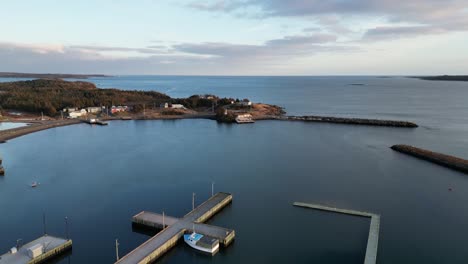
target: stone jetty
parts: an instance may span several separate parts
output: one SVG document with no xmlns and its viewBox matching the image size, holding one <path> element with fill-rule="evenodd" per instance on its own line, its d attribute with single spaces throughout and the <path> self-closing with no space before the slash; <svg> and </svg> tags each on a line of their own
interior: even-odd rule
<svg viewBox="0 0 468 264">
<path fill-rule="evenodd" d="M 290 121 L 318 122 L 343 124 L 356 125 L 379 126 L 396 127 L 415 128 L 419 126 L 414 123 L 406 121 L 386 120 L 374 119 L 352 118 L 338 117 L 316 116 L 281 116 L 279 117 L 271 117 L 271 119 Z M 267 117 L 263 119 L 268 119 Z"/>
<path fill-rule="evenodd" d="M 428 161 L 459 171 L 463 172 L 468 174 L 468 160 L 449 155 L 444 154 L 431 151 L 411 146 L 407 145 L 394 145 L 390 149 L 403 153 Z"/>
</svg>

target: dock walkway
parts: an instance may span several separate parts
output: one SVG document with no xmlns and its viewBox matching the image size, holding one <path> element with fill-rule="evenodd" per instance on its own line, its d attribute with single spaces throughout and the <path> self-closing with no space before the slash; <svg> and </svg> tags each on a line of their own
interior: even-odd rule
<svg viewBox="0 0 468 264">
<path fill-rule="evenodd" d="M 235 232 L 234 230 L 203 224 L 206 221 L 222 209 L 227 205 L 232 202 L 232 195 L 227 193 L 218 193 L 213 196 L 180 219 L 172 217 L 164 216 L 164 224 L 166 228 L 116 262 L 120 264 L 127 263 L 136 264 L 151 263 L 173 247 L 185 232 L 192 232 L 193 225 L 197 233 L 213 237 L 219 239 L 221 243 L 225 246 L 229 245 L 235 237 Z M 155 228 L 163 228 L 163 216 L 159 214 L 143 211 L 133 217 L 131 222 Z"/>
<path fill-rule="evenodd" d="M 45 235 L 20 247 L 16 253 L 9 252 L 5 254 L 0 256 L 0 264 L 35 264 L 44 262 L 49 259 L 56 256 L 72 247 L 72 239 L 65 239 L 47 235 Z M 39 244 L 43 246 L 43 253 L 36 257 L 32 259 L 28 254 L 28 249 Z"/>
<path fill-rule="evenodd" d="M 293 205 L 295 206 L 309 208 L 319 210 L 332 212 L 363 217 L 368 217 L 371 219 L 365 257 L 364 264 L 375 264 L 377 259 L 378 241 L 379 237 L 380 221 L 380 216 L 372 213 L 338 208 L 325 206 L 316 204 L 312 204 L 299 202 L 294 202 Z"/>
</svg>

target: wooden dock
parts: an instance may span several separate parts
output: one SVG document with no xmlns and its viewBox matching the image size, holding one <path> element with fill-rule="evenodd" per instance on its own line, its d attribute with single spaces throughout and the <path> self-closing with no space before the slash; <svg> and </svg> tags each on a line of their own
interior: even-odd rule
<svg viewBox="0 0 468 264">
<path fill-rule="evenodd" d="M 0 256 L 0 264 L 33 264 L 42 263 L 72 248 L 72 240 L 55 237 L 47 235 L 41 237 L 24 245 L 17 249 L 17 252 L 9 252 L 5 254 Z M 38 245 L 42 246 L 42 253 L 35 257 L 31 257 L 28 253 L 28 249 Z"/>
<path fill-rule="evenodd" d="M 344 214 L 363 217 L 368 217 L 371 219 L 365 257 L 364 264 L 375 264 L 377 260 L 378 241 L 379 237 L 380 221 L 380 216 L 372 213 L 338 208 L 325 206 L 316 204 L 312 204 L 299 202 L 294 202 L 293 205 L 295 206 L 308 208 L 325 211 Z"/>
<path fill-rule="evenodd" d="M 144 264 L 153 262 L 174 246 L 183 235 L 184 233 L 193 231 L 192 228 L 195 227 L 196 232 L 201 234 L 219 239 L 220 243 L 227 247 L 232 242 L 235 236 L 235 231 L 230 229 L 204 224 L 202 224 L 226 206 L 232 202 L 232 195 L 227 193 L 218 193 L 213 196 L 180 219 L 173 217 L 164 216 L 164 221 L 162 215 L 144 211 L 136 215 L 132 219 L 133 223 L 155 228 L 159 228 L 163 230 L 116 262 L 120 264 L 126 263 L 137 264 Z"/>
</svg>

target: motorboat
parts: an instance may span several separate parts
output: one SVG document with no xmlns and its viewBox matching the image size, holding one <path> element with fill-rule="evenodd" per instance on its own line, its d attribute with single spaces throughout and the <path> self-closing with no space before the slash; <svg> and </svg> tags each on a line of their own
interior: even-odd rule
<svg viewBox="0 0 468 264">
<path fill-rule="evenodd" d="M 184 240 L 187 244 L 193 248 L 206 253 L 213 255 L 217 253 L 219 249 L 219 240 L 214 238 L 193 232 L 192 234 L 188 234 L 184 235 Z"/>
</svg>

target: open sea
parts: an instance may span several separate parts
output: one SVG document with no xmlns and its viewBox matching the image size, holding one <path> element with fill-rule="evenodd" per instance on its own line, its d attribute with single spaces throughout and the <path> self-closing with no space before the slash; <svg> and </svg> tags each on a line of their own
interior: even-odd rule
<svg viewBox="0 0 468 264">
<path fill-rule="evenodd" d="M 212 94 L 280 105 L 291 115 L 321 115 L 402 120 L 416 122 L 420 127 L 413 129 L 296 122 L 259 121 L 251 125 L 226 125 L 207 120 L 112 121 L 106 128 L 82 124 L 45 130 L 17 138 L 0 145 L 0 152 L 7 175 L 0 178 L 0 254 L 8 251 L 20 237 L 25 243 L 43 234 L 42 215 L 46 214 L 47 234 L 65 236 L 64 216 L 70 219 L 69 229 L 74 250 L 54 263 L 113 263 L 115 259 L 115 239 L 119 240 L 121 257 L 149 238 L 151 234 L 132 229 L 131 217 L 143 210 L 181 217 L 190 211 L 192 192 L 196 192 L 196 203 L 200 204 L 211 195 L 211 183 L 215 182 L 215 191 L 231 192 L 234 196 L 233 203 L 207 223 L 235 229 L 236 241 L 213 257 L 200 254 L 181 242 L 157 263 L 313 263 L 322 264 L 363 263 L 369 227 L 369 219 L 293 207 L 295 201 L 316 203 L 381 214 L 378 264 L 411 263 L 468 263 L 468 176 L 451 170 L 392 151 L 389 147 L 395 144 L 408 144 L 468 159 L 468 82 L 427 81 L 402 77 L 256 77 L 119 76 L 87 79 L 101 88 L 116 88 L 132 90 L 155 90 L 177 98 L 198 94 Z M 37 180 L 41 185 L 33 189 L 28 184 Z M 0 81 L 15 81 L 0 77 Z"/>
</svg>

